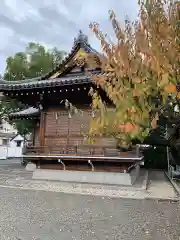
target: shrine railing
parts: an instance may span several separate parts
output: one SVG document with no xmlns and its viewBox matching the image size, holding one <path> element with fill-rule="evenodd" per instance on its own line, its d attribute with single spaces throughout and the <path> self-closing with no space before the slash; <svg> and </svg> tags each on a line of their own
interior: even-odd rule
<svg viewBox="0 0 180 240">
<path fill-rule="evenodd" d="M 134 146 L 136 147 L 131 151 L 125 152 L 121 152 L 116 148 L 112 146 L 88 145 L 71 145 L 73 146 L 67 145 L 61 145 L 57 146 L 27 146 L 24 150 L 24 155 L 60 155 L 79 156 L 96 156 L 115 157 L 122 156 L 135 157 L 139 157 L 140 155 L 138 146 Z"/>
</svg>

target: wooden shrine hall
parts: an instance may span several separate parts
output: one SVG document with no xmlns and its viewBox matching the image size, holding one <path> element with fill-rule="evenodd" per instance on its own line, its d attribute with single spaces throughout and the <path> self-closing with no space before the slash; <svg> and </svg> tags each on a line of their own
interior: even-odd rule
<svg viewBox="0 0 180 240">
<path fill-rule="evenodd" d="M 91 107 L 92 100 L 89 91 L 91 87 L 95 88 L 97 86 L 89 74 L 90 72 L 96 75 L 102 74 L 99 66 L 93 69 L 88 65 L 88 55 L 93 53 L 98 59 L 99 53 L 89 45 L 87 36 L 80 31 L 78 35 L 74 40 L 73 46 L 70 52 L 60 65 L 44 76 L 18 81 L 10 81 L 0 80 L 0 90 L 3 94 L 16 99 L 29 106 L 27 109 L 23 109 L 18 112 L 10 114 L 9 119 L 33 119 L 35 123 L 33 134 L 32 145 L 26 147 L 23 157 L 29 161 L 35 163 L 38 169 L 59 170 L 77 171 L 96 172 L 103 172 L 124 173 L 129 172 L 141 163 L 144 158 L 135 152 L 131 152 L 124 155 L 116 149 L 116 142 L 114 139 L 105 137 L 101 138 L 96 138 L 94 144 L 89 144 L 85 137 L 89 130 L 91 120 L 94 116 Z M 70 103 L 78 109 L 78 112 L 71 114 L 66 106 L 66 102 Z M 107 101 L 109 100 L 101 89 L 104 100 Z"/>
</svg>

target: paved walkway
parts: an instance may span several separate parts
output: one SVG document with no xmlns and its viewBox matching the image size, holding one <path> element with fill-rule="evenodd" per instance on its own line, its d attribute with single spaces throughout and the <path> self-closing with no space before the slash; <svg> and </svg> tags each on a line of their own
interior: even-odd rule
<svg viewBox="0 0 180 240">
<path fill-rule="evenodd" d="M 147 191 L 150 197 L 154 197 L 159 196 L 159 198 L 176 198 L 176 194 L 177 195 L 174 189 L 171 184 L 168 180 L 164 173 L 165 172 L 159 171 L 151 171 L 149 175 L 149 184 L 148 189 Z"/>
<path fill-rule="evenodd" d="M 21 166 L 20 165 L 21 161 L 20 157 L 18 160 L 18 158 L 16 159 L 8 159 L 4 160 L 0 159 L 0 166 L 4 165 L 8 166 L 6 165 L 13 165 L 11 164 L 15 165 L 13 164 Z"/>
<path fill-rule="evenodd" d="M 7 188 L 17 188 L 29 190 L 34 190 L 56 192 L 61 192 L 71 194 L 91 195 L 98 196 L 104 196 L 118 198 L 144 199 L 148 198 L 152 198 L 159 199 L 159 198 L 166 199 L 171 199 L 175 200 L 178 199 L 174 190 L 172 186 L 164 176 L 164 172 L 151 172 L 150 176 L 150 183 L 149 187 L 147 191 L 140 187 L 139 181 L 137 181 L 137 186 L 133 187 L 118 186 L 106 185 L 99 185 L 72 183 L 50 181 L 36 180 L 32 180 L 32 172 L 28 172 L 21 166 L 17 164 L 15 169 L 15 164 L 5 165 L 7 164 L 0 164 L 0 186 Z"/>
</svg>

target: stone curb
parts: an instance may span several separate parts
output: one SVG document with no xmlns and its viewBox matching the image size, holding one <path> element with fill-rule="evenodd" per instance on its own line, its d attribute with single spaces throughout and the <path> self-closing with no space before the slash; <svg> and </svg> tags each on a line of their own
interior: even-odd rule
<svg viewBox="0 0 180 240">
<path fill-rule="evenodd" d="M 179 198 L 180 195 L 180 189 L 176 183 L 171 179 L 167 172 L 165 172 L 165 174 L 168 179 L 172 185 L 174 189 L 178 195 Z"/>
<path fill-rule="evenodd" d="M 148 200 L 154 200 L 162 202 L 171 201 L 171 202 L 175 202 L 175 203 L 180 201 L 180 199 L 178 198 L 170 198 L 166 197 L 168 198 L 155 197 L 151 196 L 153 197 L 148 196 L 150 197 L 146 197 L 143 199 Z"/>
<path fill-rule="evenodd" d="M 149 173 L 148 169 L 145 174 L 145 178 L 143 182 L 142 187 L 143 190 L 147 190 L 148 186 L 148 181 Z"/>
</svg>

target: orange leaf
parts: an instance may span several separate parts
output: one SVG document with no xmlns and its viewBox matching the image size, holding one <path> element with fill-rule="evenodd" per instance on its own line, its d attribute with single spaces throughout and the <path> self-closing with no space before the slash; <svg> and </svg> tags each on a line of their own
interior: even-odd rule
<svg viewBox="0 0 180 240">
<path fill-rule="evenodd" d="M 119 124 L 118 128 L 119 126 L 119 129 L 123 130 L 124 128 L 124 124 Z"/>
<path fill-rule="evenodd" d="M 132 132 L 134 130 L 134 126 L 130 123 L 126 123 L 128 124 L 125 124 L 125 132 Z"/>
<path fill-rule="evenodd" d="M 119 127 L 120 129 L 127 133 L 134 132 L 132 131 L 137 131 L 138 127 L 138 126 L 131 123 L 127 123 L 125 124 L 120 124 Z"/>
<path fill-rule="evenodd" d="M 137 90 L 135 89 L 133 89 L 133 97 L 139 96 L 138 95 Z"/>
<path fill-rule="evenodd" d="M 141 95 L 142 93 L 142 91 L 138 89 L 133 89 L 132 94 L 133 92 L 133 97 L 137 97 Z"/>
<path fill-rule="evenodd" d="M 133 83 L 134 83 L 138 84 L 142 82 L 141 78 L 135 77 L 137 78 L 133 78 Z"/>
<path fill-rule="evenodd" d="M 176 87 L 177 86 L 171 83 L 167 85 L 166 84 L 165 90 L 164 88 L 165 92 L 170 93 L 175 93 L 177 91 Z"/>
</svg>

